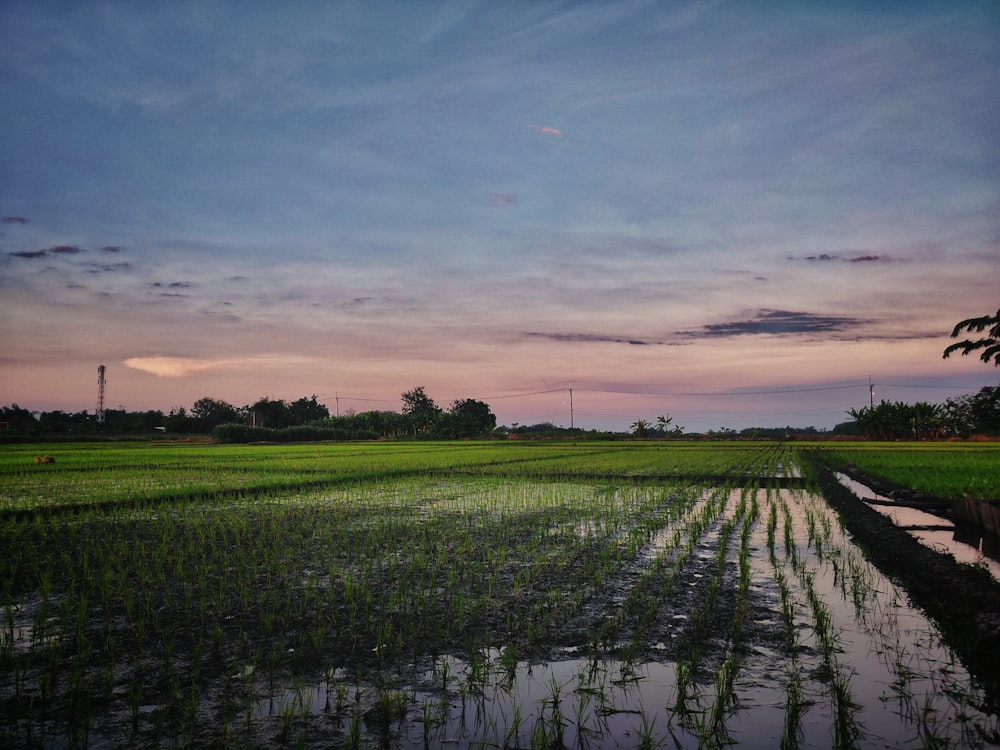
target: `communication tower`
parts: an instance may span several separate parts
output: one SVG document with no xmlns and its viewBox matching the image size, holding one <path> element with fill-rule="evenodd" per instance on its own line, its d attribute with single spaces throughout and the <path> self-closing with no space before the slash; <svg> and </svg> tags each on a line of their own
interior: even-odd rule
<svg viewBox="0 0 1000 750">
<path fill-rule="evenodd" d="M 104 363 L 98 366 L 98 394 L 96 414 L 96 422 L 102 425 L 105 421 L 105 410 L 104 405 L 105 385 L 106 381 L 105 376 L 106 369 Z"/>
</svg>

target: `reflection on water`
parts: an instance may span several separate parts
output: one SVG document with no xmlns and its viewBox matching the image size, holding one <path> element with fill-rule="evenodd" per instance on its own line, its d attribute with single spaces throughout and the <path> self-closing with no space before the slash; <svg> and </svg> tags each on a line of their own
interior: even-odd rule
<svg viewBox="0 0 1000 750">
<path fill-rule="evenodd" d="M 859 730 L 849 744 L 859 748 L 988 747 L 998 728 L 997 715 L 981 712 L 982 694 L 921 610 L 911 607 L 906 594 L 863 558 L 822 497 L 796 490 L 759 491 L 761 511 L 746 540 L 751 619 L 776 623 L 787 617 L 791 645 L 760 639 L 734 650 L 725 621 L 699 638 L 690 651 L 672 652 L 660 641 L 663 630 L 652 629 L 645 653 L 660 652 L 663 658 L 624 662 L 619 648 L 597 649 L 586 641 L 556 649 L 561 656 L 544 663 L 516 660 L 503 649 L 485 648 L 463 658 L 450 655 L 399 668 L 394 674 L 364 674 L 330 669 L 326 680 L 303 684 L 255 704 L 250 719 L 287 725 L 319 715 L 351 744 L 413 750 L 424 748 L 602 748 L 669 747 L 673 748 L 780 747 L 791 717 L 797 723 L 789 747 L 830 748 L 841 725 Z M 657 604 L 657 620 L 685 625 L 698 617 L 700 602 L 681 604 L 682 596 L 663 596 Z M 773 507 L 785 522 L 785 542 L 769 539 L 765 521 Z M 692 566 L 679 569 L 676 593 L 701 573 Z M 700 541 L 717 538 L 717 526 L 700 535 Z M 731 517 L 737 498 L 726 509 Z M 734 671 L 725 682 L 727 664 Z"/>
<path fill-rule="evenodd" d="M 904 505 L 892 505 L 892 500 L 880 495 L 868 486 L 841 473 L 835 473 L 836 479 L 860 499 L 880 501 L 869 505 L 892 520 L 897 526 L 909 528 L 911 534 L 922 543 L 936 551 L 950 554 L 960 563 L 980 565 L 989 570 L 995 579 L 1000 580 L 1000 543 L 971 524 L 958 523 L 934 514 Z"/>
</svg>

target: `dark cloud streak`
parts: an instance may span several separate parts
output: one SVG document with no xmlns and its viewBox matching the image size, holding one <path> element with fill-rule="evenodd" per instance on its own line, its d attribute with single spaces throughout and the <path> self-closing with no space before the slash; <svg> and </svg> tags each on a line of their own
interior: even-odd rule
<svg viewBox="0 0 1000 750">
<path fill-rule="evenodd" d="M 760 310 L 753 318 L 714 324 L 708 324 L 697 330 L 680 332 L 683 335 L 691 337 L 730 337 L 744 335 L 774 335 L 799 334 L 840 333 L 861 325 L 864 321 L 855 318 L 834 316 L 827 316 L 804 312 L 776 310 Z"/>
<path fill-rule="evenodd" d="M 788 259 L 792 261 L 803 260 L 811 262 L 834 262 L 857 263 L 877 262 L 884 263 L 895 262 L 897 259 L 887 255 L 871 254 L 865 254 L 850 256 L 846 256 L 834 253 L 822 253 L 811 255 L 798 257 L 789 255 Z"/>
<path fill-rule="evenodd" d="M 153 282 L 152 285 L 155 288 L 160 288 L 165 287 L 173 289 L 184 289 L 191 288 L 195 285 L 191 282 L 185 281 L 178 281 L 176 282 L 171 282 L 167 283 L 159 282 Z"/>
<path fill-rule="evenodd" d="M 121 263 L 107 264 L 91 264 L 87 270 L 88 272 L 93 274 L 102 273 L 111 273 L 132 270 L 132 265 L 127 262 L 119 262 Z"/>
<path fill-rule="evenodd" d="M 608 343 L 620 343 L 638 346 L 656 345 L 662 342 L 650 341 L 582 333 L 555 333 L 533 332 L 525 332 L 524 336 L 539 338 L 546 338 L 554 341 L 565 342 Z"/>
</svg>

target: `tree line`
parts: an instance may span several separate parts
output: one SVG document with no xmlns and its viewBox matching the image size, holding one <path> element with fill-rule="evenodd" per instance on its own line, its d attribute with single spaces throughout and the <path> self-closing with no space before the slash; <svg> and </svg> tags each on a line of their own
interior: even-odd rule
<svg viewBox="0 0 1000 750">
<path fill-rule="evenodd" d="M 691 437 L 666 414 L 654 420 L 635 420 L 627 433 L 561 427 L 547 422 L 498 428 L 489 404 L 473 399 L 454 400 L 446 410 L 429 397 L 422 386 L 402 394 L 402 411 L 374 410 L 333 416 L 315 395 L 290 401 L 265 397 L 239 408 L 219 399 L 204 397 L 187 409 L 178 406 L 166 413 L 156 410 L 134 412 L 106 409 L 104 424 L 98 424 L 93 413 L 52 411 L 35 414 L 16 405 L 0 407 L 0 429 L 13 435 L 146 435 L 159 431 L 175 434 L 211 434 L 221 442 L 332 440 L 407 438 L 460 439 L 492 435 L 505 437 L 618 438 L 626 436 L 655 439 Z M 1000 386 L 983 388 L 976 393 L 947 399 L 945 403 L 886 401 L 845 412 L 852 419 L 833 428 L 833 435 L 857 436 L 875 440 L 920 440 L 1000 434 Z M 786 427 L 709 430 L 707 437 L 780 439 L 791 434 L 810 434 L 820 438 L 824 432 L 813 427 L 801 428 Z"/>
<path fill-rule="evenodd" d="M 910 403 L 883 400 L 876 404 L 847 412 L 853 421 L 838 426 L 834 431 L 844 434 L 856 433 L 873 440 L 934 440 L 952 436 L 967 437 L 977 434 L 1000 434 L 1000 387 L 985 387 L 976 393 L 947 399 L 943 405 L 924 402 Z"/>
<path fill-rule="evenodd" d="M 98 422 L 94 414 L 86 411 L 71 413 L 60 411 L 42 412 L 37 415 L 16 405 L 0 407 L 0 429 L 31 434 L 146 434 L 158 431 L 185 434 L 211 434 L 222 441 L 304 439 L 373 439 L 404 436 L 453 439 L 483 436 L 496 430 L 496 418 L 487 403 L 469 398 L 454 401 L 447 409 L 441 407 L 419 386 L 401 395 L 403 406 L 401 411 L 368 411 L 343 415 L 331 415 L 327 406 L 314 395 L 291 401 L 264 397 L 251 404 L 238 407 L 220 399 L 205 397 L 195 401 L 191 408 L 177 407 L 166 413 L 158 410 L 128 412 L 123 409 L 105 409 L 103 423 Z"/>
</svg>

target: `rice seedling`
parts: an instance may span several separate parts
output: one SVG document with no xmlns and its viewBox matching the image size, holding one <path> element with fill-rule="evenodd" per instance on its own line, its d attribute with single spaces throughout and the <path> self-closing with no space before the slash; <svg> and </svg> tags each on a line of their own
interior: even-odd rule
<svg viewBox="0 0 1000 750">
<path fill-rule="evenodd" d="M 796 750 L 799 746 L 803 736 L 802 719 L 807 705 L 803 695 L 800 672 L 794 663 L 789 665 L 786 676 L 785 687 L 785 706 L 784 721 L 780 743 L 781 750 Z"/>
</svg>

